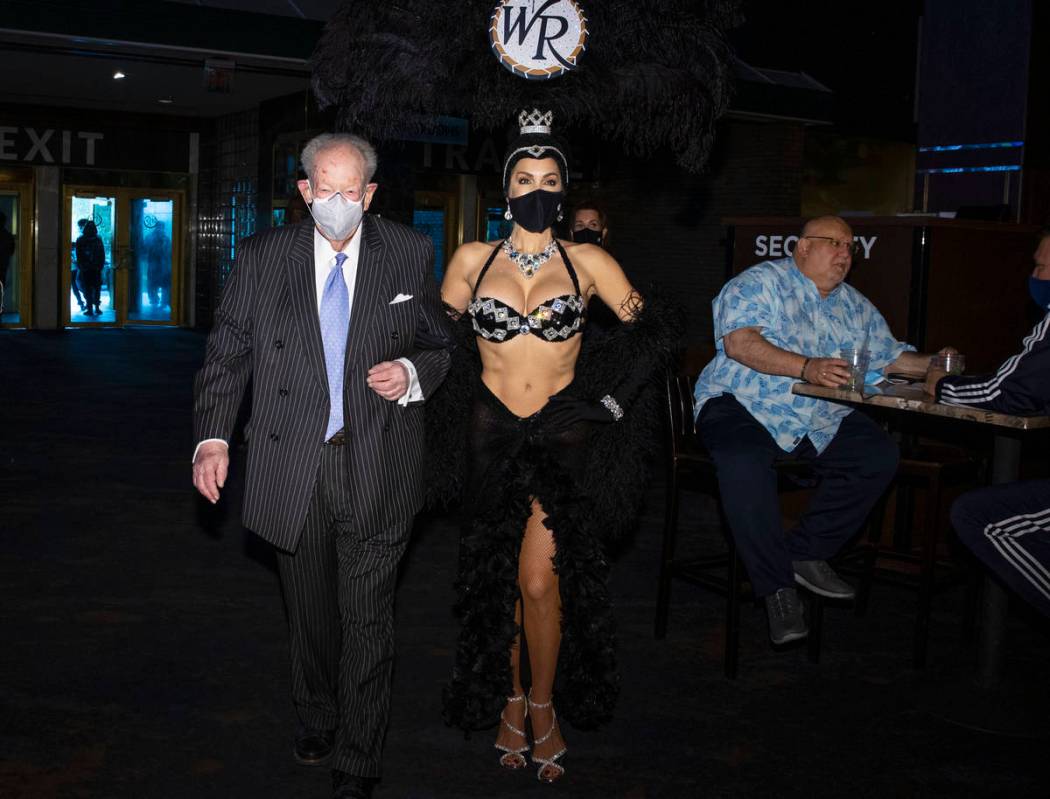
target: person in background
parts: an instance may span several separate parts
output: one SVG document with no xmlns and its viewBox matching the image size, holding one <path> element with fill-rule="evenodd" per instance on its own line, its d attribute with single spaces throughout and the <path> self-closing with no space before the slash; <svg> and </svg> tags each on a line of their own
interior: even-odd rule
<svg viewBox="0 0 1050 799">
<path fill-rule="evenodd" d="M 832 599 L 854 599 L 855 591 L 827 563 L 859 529 L 896 471 L 899 455 L 893 439 L 869 418 L 840 403 L 794 395 L 791 386 L 800 381 L 837 388 L 850 378 L 846 361 L 836 357 L 843 348 L 868 348 L 871 368 L 923 374 L 931 359 L 896 339 L 881 314 L 859 291 L 844 282 L 857 249 L 850 226 L 839 217 L 827 216 L 807 221 L 793 256 L 759 263 L 730 280 L 712 303 L 717 354 L 698 377 L 694 402 L 698 432 L 716 465 L 720 492 L 728 523 L 757 595 L 765 600 L 772 643 L 780 644 L 806 637 L 808 629 L 795 584 Z M 810 463 L 821 479 L 810 505 L 792 531 L 782 531 L 775 461 L 794 458 Z"/>
<path fill-rule="evenodd" d="M 105 262 L 105 252 L 103 243 L 98 235 L 95 223 L 91 221 L 86 221 L 82 233 L 77 239 L 74 246 L 76 257 L 78 278 L 83 296 L 83 302 L 87 305 L 85 315 L 101 315 L 100 303 L 102 272 Z"/>
<path fill-rule="evenodd" d="M 608 224 L 607 215 L 602 207 L 592 200 L 587 200 L 576 205 L 573 213 L 572 236 L 574 242 L 594 244 L 608 250 Z"/>
<path fill-rule="evenodd" d="M 150 305 L 156 308 L 163 308 L 168 305 L 171 280 L 171 259 L 172 249 L 171 240 L 168 236 L 164 223 L 158 220 L 142 240 L 143 254 L 147 263 L 146 280 L 148 296 Z"/>
<path fill-rule="evenodd" d="M 951 519 L 959 538 L 993 573 L 1044 615 L 1050 617 L 1050 480 L 1036 479 L 995 485 L 969 492 L 958 498 L 951 508 Z M 926 378 L 926 390 L 940 402 L 1016 415 L 1050 415 L 1050 241 L 1050 226 L 1042 230 L 1034 257 L 1035 266 L 1029 279 L 1030 294 L 1044 316 L 1024 340 L 1021 351 L 1005 361 L 994 375 L 947 375 L 943 370 L 931 369 Z"/>
<path fill-rule="evenodd" d="M 608 251 L 609 232 L 607 215 L 603 207 L 595 200 L 587 199 L 575 206 L 571 219 L 571 235 L 574 242 L 580 244 L 592 244 Z M 617 314 L 596 296 L 588 308 L 588 317 L 589 328 L 584 335 L 601 334 L 619 325 L 620 321 Z"/>
<path fill-rule="evenodd" d="M 71 289 L 80 307 L 81 313 L 86 313 L 88 308 L 80 288 L 79 271 L 77 266 L 75 246 L 74 246 L 70 265 L 71 269 Z M 77 219 L 78 236 L 83 235 L 84 227 L 90 221 L 86 218 Z"/>
</svg>

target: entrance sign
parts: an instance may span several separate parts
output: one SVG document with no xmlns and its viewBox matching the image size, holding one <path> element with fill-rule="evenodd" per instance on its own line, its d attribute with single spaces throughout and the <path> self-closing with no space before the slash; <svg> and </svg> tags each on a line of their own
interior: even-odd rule
<svg viewBox="0 0 1050 799">
<path fill-rule="evenodd" d="M 582 9 L 575 0 L 502 0 L 495 8 L 490 21 L 489 34 L 492 51 L 502 65 L 516 76 L 532 80 L 544 80 L 559 76 L 578 67 L 579 58 L 585 50 L 588 36 L 587 22 Z"/>
</svg>

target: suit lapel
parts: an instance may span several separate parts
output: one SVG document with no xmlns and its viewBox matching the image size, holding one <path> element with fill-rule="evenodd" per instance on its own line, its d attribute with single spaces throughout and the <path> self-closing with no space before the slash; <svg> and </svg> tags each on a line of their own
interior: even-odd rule
<svg viewBox="0 0 1050 799">
<path fill-rule="evenodd" d="M 377 314 L 381 312 L 381 291 L 385 275 L 385 247 L 374 221 L 367 215 L 363 218 L 361 233 L 362 237 L 353 299 L 346 354 L 346 365 L 363 352 L 369 332 L 374 328 Z"/>
<path fill-rule="evenodd" d="M 307 360 L 314 377 L 326 392 L 328 387 L 323 348 L 320 332 L 316 295 L 313 235 L 313 222 L 299 226 L 286 261 L 286 269 L 290 290 L 290 303 L 297 329 L 302 333 Z"/>
</svg>

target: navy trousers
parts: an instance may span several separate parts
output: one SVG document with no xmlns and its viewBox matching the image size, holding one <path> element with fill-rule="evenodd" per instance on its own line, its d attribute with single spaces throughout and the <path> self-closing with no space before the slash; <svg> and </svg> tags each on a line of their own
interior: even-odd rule
<svg viewBox="0 0 1050 799">
<path fill-rule="evenodd" d="M 729 393 L 705 402 L 698 420 L 699 434 L 716 466 L 722 504 L 740 556 L 748 572 L 756 595 L 762 597 L 794 584 L 792 560 L 825 560 L 836 554 L 859 529 L 896 472 L 899 456 L 897 444 L 877 425 L 862 413 L 850 413 L 842 422 L 833 440 L 820 455 L 807 437 L 790 454 L 779 447 L 766 429 Z M 775 462 L 792 459 L 808 462 L 821 479 L 812 501 L 796 527 L 786 533 L 782 528 Z"/>
<path fill-rule="evenodd" d="M 1050 617 L 1050 480 L 1031 480 L 995 485 L 967 493 L 956 500 L 951 509 L 951 519 L 959 538 L 994 574 L 1046 616 Z"/>
</svg>

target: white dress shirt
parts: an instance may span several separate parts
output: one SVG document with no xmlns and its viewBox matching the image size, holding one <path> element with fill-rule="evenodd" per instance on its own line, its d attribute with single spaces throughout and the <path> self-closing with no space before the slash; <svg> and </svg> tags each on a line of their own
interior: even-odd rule
<svg viewBox="0 0 1050 799">
<path fill-rule="evenodd" d="M 316 304 L 319 313 L 325 284 L 336 259 L 337 252 L 315 226 L 313 231 Z M 354 294 L 361 244 L 360 225 L 358 230 L 341 251 L 347 255 L 341 269 L 348 293 L 348 308 L 351 328 L 353 324 L 353 308 Z M 411 402 L 422 401 L 424 397 L 419 384 L 417 370 L 408 358 L 398 358 L 397 362 L 403 364 L 408 374 L 408 389 L 397 401 L 400 406 L 404 406 Z M 202 444 L 213 441 L 219 441 L 228 445 L 224 439 L 207 439 L 198 443 L 194 451 L 193 462 Z"/>
</svg>

